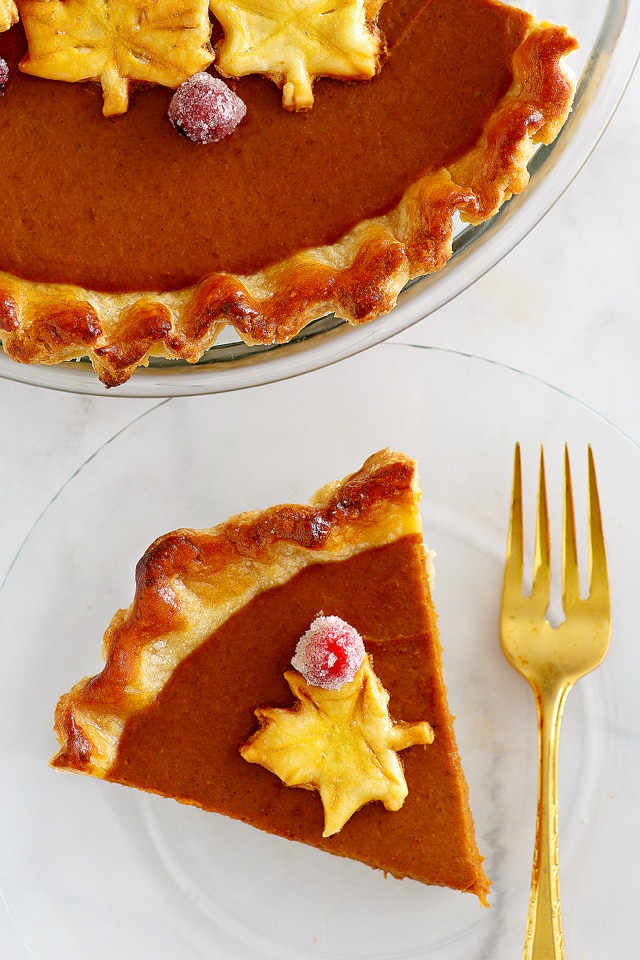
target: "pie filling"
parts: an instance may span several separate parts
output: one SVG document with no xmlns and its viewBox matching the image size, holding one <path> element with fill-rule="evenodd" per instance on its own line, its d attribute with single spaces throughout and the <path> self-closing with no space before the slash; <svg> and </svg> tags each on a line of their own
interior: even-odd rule
<svg viewBox="0 0 640 960">
<path fill-rule="evenodd" d="M 441 270 L 450 258 L 456 217 L 476 225 L 492 217 L 505 201 L 528 186 L 527 164 L 538 145 L 553 142 L 571 109 L 575 81 L 563 60 L 578 45 L 565 28 L 537 21 L 522 10 L 489 0 L 385 0 L 378 22 L 385 43 L 378 73 L 369 80 L 316 79 L 311 109 L 299 112 L 282 108 L 287 95 L 270 78 L 254 75 L 228 80 L 241 121 L 226 138 L 205 146 L 180 136 L 167 115 L 173 90 L 159 86 L 127 90 L 128 112 L 106 119 L 98 83 L 50 81 L 19 71 L 26 41 L 20 22 L 0 36 L 0 58 L 9 64 L 9 79 L 0 101 L 3 150 L 0 178 L 0 341 L 5 352 L 18 362 L 52 364 L 88 357 L 98 377 L 108 388 L 122 384 L 153 356 L 196 363 L 229 325 L 245 344 L 286 344 L 316 318 L 331 313 L 358 326 L 390 312 L 408 281 Z"/>
<path fill-rule="evenodd" d="M 176 668 L 167 684 L 151 705 L 133 715 L 125 724 L 115 760 L 105 778 L 230 815 L 264 830 L 364 862 L 388 872 L 483 895 L 487 888 L 467 806 L 467 795 L 440 673 L 440 650 L 419 574 L 425 569 L 421 537 L 411 534 L 391 544 L 367 551 L 342 562 L 312 564 L 285 584 L 262 593 L 233 616 Z M 390 813 L 379 803 L 366 804 L 333 837 L 323 838 L 323 808 L 316 793 L 285 786 L 274 774 L 243 759 L 238 748 L 256 728 L 255 708 L 262 704 L 289 707 L 292 697 L 284 677 L 297 640 L 320 609 L 356 624 L 382 683 L 389 693 L 392 716 L 408 723 L 428 717 L 435 734 L 432 744 L 401 751 L 409 793 L 401 809 Z"/>
<path fill-rule="evenodd" d="M 0 104 L 3 139 L 2 176 L 5 186 L 0 193 L 0 270 L 31 281 L 76 284 L 95 291 L 177 290 L 199 282 L 214 272 L 250 275 L 299 251 L 334 243 L 361 221 L 388 213 L 400 200 L 408 186 L 427 173 L 449 166 L 472 148 L 513 78 L 511 59 L 530 23 L 526 13 L 486 0 L 408 0 L 401 4 L 387 0 L 378 18 L 390 55 L 373 81 L 349 83 L 324 78 L 316 82 L 313 110 L 293 114 L 282 109 L 280 91 L 269 79 L 253 76 L 229 82 L 247 105 L 247 116 L 229 138 L 204 148 L 179 137 L 166 118 L 172 91 L 159 86 L 134 92 L 127 114 L 106 120 L 102 113 L 102 95 L 98 84 L 48 81 L 24 74 L 16 67 L 27 45 L 20 23 L 0 37 L 0 55 L 10 64 L 10 82 Z"/>
</svg>

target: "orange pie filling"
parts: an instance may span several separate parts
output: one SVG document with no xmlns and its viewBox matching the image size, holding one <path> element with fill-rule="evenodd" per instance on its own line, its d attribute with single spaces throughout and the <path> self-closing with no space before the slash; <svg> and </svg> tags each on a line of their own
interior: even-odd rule
<svg viewBox="0 0 640 960">
<path fill-rule="evenodd" d="M 313 109 L 295 112 L 282 109 L 282 93 L 270 78 L 253 75 L 227 80 L 246 106 L 246 116 L 230 136 L 204 148 L 178 136 L 166 117 L 172 90 L 160 85 L 134 90 L 125 114 L 105 119 L 100 85 L 42 79 L 19 70 L 27 49 L 21 22 L 0 35 L 0 55 L 9 65 L 10 79 L 0 103 L 3 144 L 0 201 L 0 333 L 6 352 L 23 362 L 54 362 L 88 354 L 105 384 L 116 385 L 153 354 L 196 360 L 228 323 L 248 342 L 274 343 L 290 339 L 311 319 L 331 310 L 358 324 L 391 309 L 399 291 L 409 278 L 441 268 L 451 254 L 452 216 L 480 223 L 527 183 L 526 164 L 536 144 L 554 139 L 570 108 L 573 83 L 562 62 L 576 44 L 565 29 L 535 22 L 528 14 L 490 0 L 386 0 L 377 19 L 386 50 L 377 74 L 365 82 L 320 77 L 313 86 Z"/>
</svg>

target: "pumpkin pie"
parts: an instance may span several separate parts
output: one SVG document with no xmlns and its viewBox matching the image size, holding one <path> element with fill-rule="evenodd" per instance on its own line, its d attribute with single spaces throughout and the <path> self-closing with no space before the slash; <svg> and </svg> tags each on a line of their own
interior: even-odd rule
<svg viewBox="0 0 640 960">
<path fill-rule="evenodd" d="M 295 57 L 281 74 L 272 66 L 279 57 L 246 59 L 229 38 L 229 0 L 212 0 L 210 17 L 199 0 L 177 6 L 176 0 L 92 0 L 103 11 L 114 7 L 109 29 L 122 31 L 129 43 L 117 63 L 94 49 L 105 28 L 87 13 L 91 0 L 0 0 L 0 55 L 10 73 L 0 103 L 3 144 L 0 185 L 0 339 L 5 352 L 18 362 L 53 364 L 86 356 L 106 386 L 120 385 L 153 356 L 196 362 L 229 325 L 248 344 L 277 344 L 293 339 L 311 320 L 331 311 L 353 324 L 363 324 L 391 310 L 401 289 L 412 278 L 439 270 L 450 257 L 454 218 L 477 224 L 492 216 L 506 199 L 527 186 L 527 163 L 538 144 L 552 142 L 570 111 L 575 83 L 564 58 L 577 46 L 569 32 L 495 0 L 388 0 L 384 4 L 351 0 L 319 6 L 318 20 L 352 2 L 361 18 L 343 29 L 361 45 L 352 65 L 308 53 L 303 70 Z M 191 70 L 221 76 L 247 109 L 232 135 L 204 147 L 178 135 L 166 116 L 174 89 Z M 86 31 L 64 43 L 69 20 Z M 133 41 L 146 31 L 153 37 L 138 49 Z M 189 37 L 189 56 L 180 47 L 182 36 Z"/>
<path fill-rule="evenodd" d="M 320 489 L 308 505 L 282 505 L 233 517 L 210 530 L 177 530 L 153 542 L 137 565 L 135 595 L 131 606 L 115 615 L 104 637 L 105 666 L 100 674 L 80 681 L 58 702 L 54 728 L 60 745 L 52 765 L 159 794 L 243 821 L 265 831 L 359 861 L 398 877 L 473 892 L 485 903 L 489 886 L 477 847 L 468 794 L 449 711 L 435 613 L 430 590 L 431 562 L 423 543 L 415 462 L 406 456 L 383 451 L 370 457 L 356 473 Z M 306 680 L 291 667 L 304 670 L 300 642 L 319 619 L 340 621 L 362 639 L 364 664 L 349 682 L 368 690 L 348 716 L 383 734 L 381 751 L 393 767 L 390 791 L 346 798 L 347 821 L 327 827 L 316 774 L 300 774 L 312 761 L 298 762 L 299 742 L 280 738 L 277 764 L 269 765 L 270 747 L 262 735 L 268 717 L 299 725 L 294 696 L 307 702 L 308 714 L 344 712 L 335 690 L 320 690 L 317 672 Z M 342 744 L 320 752 L 342 755 Z M 307 731 L 302 743 L 319 740 Z M 395 744 L 394 757 L 384 747 Z"/>
</svg>

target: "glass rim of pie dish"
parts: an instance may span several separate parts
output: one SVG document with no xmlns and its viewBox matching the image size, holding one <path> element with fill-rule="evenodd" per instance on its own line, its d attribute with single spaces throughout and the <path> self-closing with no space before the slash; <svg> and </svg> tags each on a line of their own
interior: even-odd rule
<svg viewBox="0 0 640 960">
<path fill-rule="evenodd" d="M 393 311 L 358 327 L 330 315 L 317 318 L 288 343 L 273 345 L 249 345 L 241 341 L 230 327 L 196 363 L 151 357 L 148 366 L 139 368 L 127 383 L 106 392 L 87 358 L 51 365 L 17 363 L 0 350 L 0 378 L 70 393 L 144 398 L 201 395 L 225 392 L 263 385 L 307 373 L 349 357 L 382 342 L 429 316 L 463 292 L 508 254 L 531 231 L 559 199 L 589 158 L 620 102 L 640 54 L 640 0 L 608 0 L 599 21 L 588 23 L 581 32 L 580 16 L 593 19 L 594 11 L 582 12 L 577 0 L 568 0 L 548 13 L 557 22 L 566 22 L 582 44 L 569 63 L 578 76 L 573 110 L 554 144 L 539 147 L 528 165 L 531 180 L 525 192 L 511 198 L 492 219 L 478 226 L 455 224 L 452 257 L 439 272 L 413 281 L 403 290 Z M 545 12 L 538 3 L 535 14 L 542 19 Z M 528 0 L 519 4 L 529 8 Z"/>
</svg>

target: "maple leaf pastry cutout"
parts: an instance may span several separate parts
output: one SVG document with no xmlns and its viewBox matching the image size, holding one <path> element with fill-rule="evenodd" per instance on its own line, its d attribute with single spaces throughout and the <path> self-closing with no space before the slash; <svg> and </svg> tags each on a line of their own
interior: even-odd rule
<svg viewBox="0 0 640 960">
<path fill-rule="evenodd" d="M 131 82 L 159 84 L 175 89 L 191 75 L 204 69 L 214 60 L 210 44 L 211 26 L 207 0 L 66 0 L 20 0 L 20 11 L 28 41 L 28 52 L 19 65 L 22 71 L 42 78 L 72 82 L 91 80 L 100 82 L 104 98 L 103 113 L 107 116 L 122 114 L 128 109 Z"/>
<path fill-rule="evenodd" d="M 387 810 L 400 810 L 408 793 L 404 772 L 397 752 L 413 745 L 431 743 L 435 735 L 427 721 L 409 723 L 395 722 L 390 718 L 388 708 L 389 695 L 374 672 L 370 657 L 366 656 L 353 680 L 336 690 L 309 684 L 298 671 L 287 671 L 284 675 L 297 702 L 290 708 L 262 707 L 255 710 L 261 727 L 239 751 L 245 760 L 262 765 L 276 775 L 287 785 L 318 791 L 324 808 L 324 838 L 337 833 L 357 810 L 370 801 L 381 801 Z"/>
<path fill-rule="evenodd" d="M 12 0 L 0 0 L 0 33 L 9 29 L 12 25 L 18 21 L 19 15 L 16 5 Z"/>
<path fill-rule="evenodd" d="M 269 77 L 281 88 L 283 108 L 294 111 L 309 109 L 313 104 L 313 81 L 322 75 L 348 80 L 369 80 L 378 70 L 382 45 L 375 21 L 384 0 L 210 0 L 210 9 L 222 26 L 224 37 L 216 49 L 216 67 L 223 76 L 232 77 L 259 74 Z"/>
</svg>

